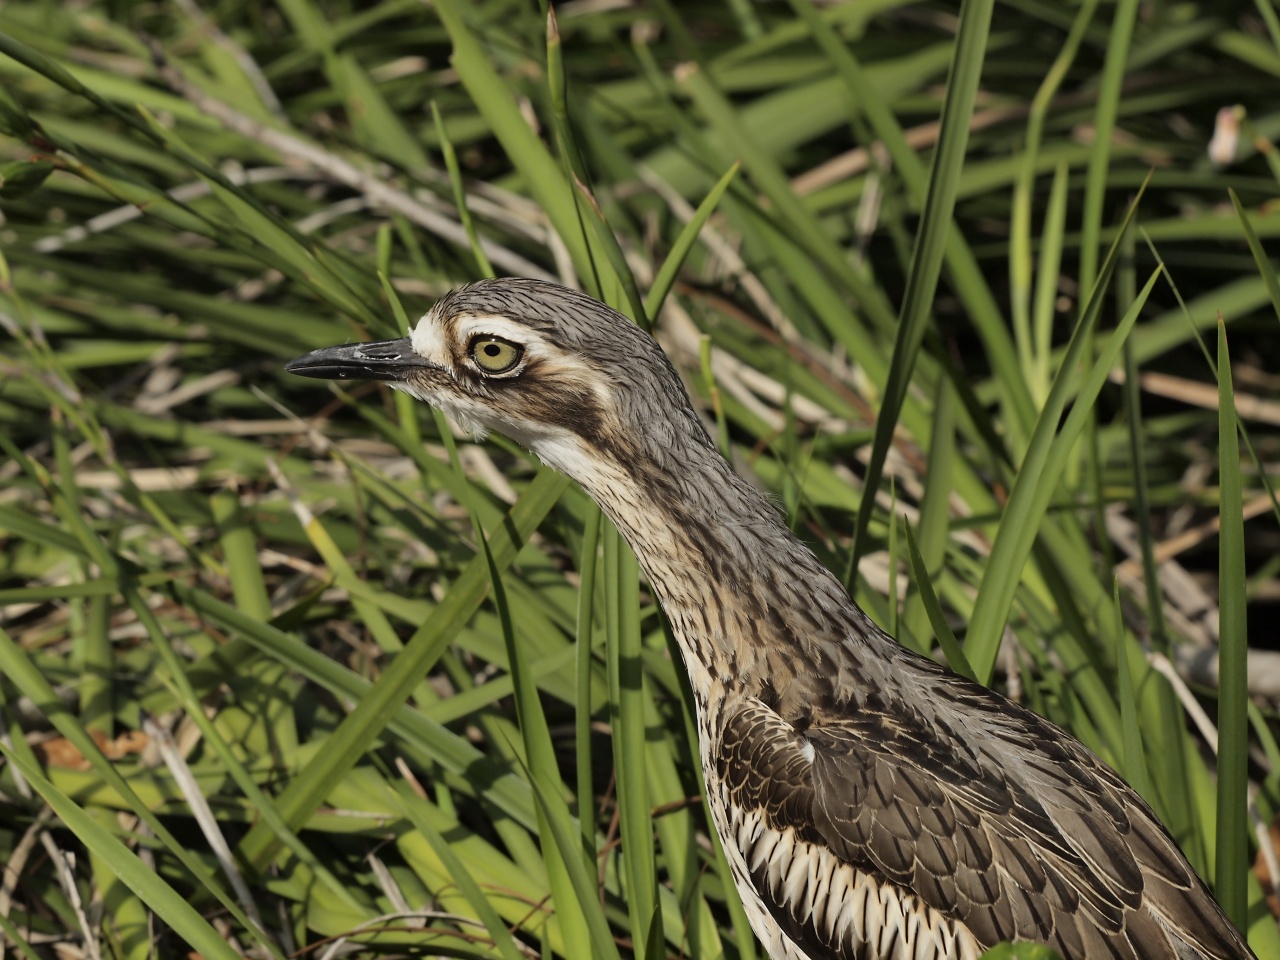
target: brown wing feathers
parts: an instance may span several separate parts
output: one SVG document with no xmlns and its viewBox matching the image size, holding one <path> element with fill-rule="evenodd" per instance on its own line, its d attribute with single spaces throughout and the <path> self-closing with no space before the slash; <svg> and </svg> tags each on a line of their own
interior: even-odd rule
<svg viewBox="0 0 1280 960">
<path fill-rule="evenodd" d="M 726 707 L 718 766 L 728 804 L 759 813 L 774 831 L 794 830 L 795 842 L 828 848 L 841 863 L 878 878 L 906 897 L 966 925 L 982 946 L 1017 938 L 1047 943 L 1069 957 L 1174 960 L 1250 957 L 1250 953 L 1144 803 L 1107 767 L 1048 722 L 1015 706 L 1002 723 L 1004 766 L 962 736 L 941 745 L 919 714 L 899 702 L 891 710 L 815 711 L 803 735 L 761 702 L 749 699 Z M 828 938 L 790 916 L 776 916 L 791 936 L 826 944 Z M 1188 943 L 1190 929 L 1205 930 L 1205 943 Z M 767 870 L 753 871 L 758 887 L 767 883 Z M 841 950 L 811 956 L 854 956 Z"/>
</svg>

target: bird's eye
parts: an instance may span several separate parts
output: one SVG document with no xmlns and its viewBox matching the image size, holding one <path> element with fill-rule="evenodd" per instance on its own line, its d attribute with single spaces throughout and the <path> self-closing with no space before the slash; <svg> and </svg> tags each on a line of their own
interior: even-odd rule
<svg viewBox="0 0 1280 960">
<path fill-rule="evenodd" d="M 523 347 L 492 335 L 480 335 L 472 339 L 469 346 L 470 356 L 483 371 L 495 374 L 505 373 L 513 369 L 521 360 L 523 353 Z"/>
</svg>

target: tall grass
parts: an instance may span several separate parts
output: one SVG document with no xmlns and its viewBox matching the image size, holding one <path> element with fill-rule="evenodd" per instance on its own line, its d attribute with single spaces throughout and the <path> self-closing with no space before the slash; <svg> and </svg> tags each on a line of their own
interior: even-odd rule
<svg viewBox="0 0 1280 960">
<path fill-rule="evenodd" d="M 51 0 L 15 0 L 0 8 L 0 582 L 0 940 L 28 957 L 66 943 L 91 955 L 338 955 L 754 957 L 758 954 L 703 806 L 690 700 L 662 620 L 625 546 L 582 493 L 505 441 L 469 444 L 427 409 L 372 384 L 324 391 L 281 372 L 288 356 L 345 339 L 392 336 L 450 286 L 493 272 L 572 281 L 656 331 L 742 470 L 779 496 L 794 528 L 848 581 L 861 605 L 915 649 L 938 651 L 1071 730 L 1141 788 L 1265 960 L 1280 957 L 1280 939 L 1251 860 L 1276 808 L 1280 758 L 1268 705 L 1267 614 L 1274 603 L 1280 292 L 1272 263 L 1280 41 L 1271 1 L 1138 4 L 845 3 L 564 4 L 554 14 L 514 0 L 71 7 Z M 1242 134 L 1231 157 L 1208 158 L 1215 122 Z M 1221 673 L 1197 669 L 1221 637 Z"/>
</svg>

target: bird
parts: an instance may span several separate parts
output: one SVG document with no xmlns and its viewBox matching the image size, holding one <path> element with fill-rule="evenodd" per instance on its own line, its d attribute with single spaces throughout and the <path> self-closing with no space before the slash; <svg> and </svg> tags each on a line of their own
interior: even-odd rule
<svg viewBox="0 0 1280 960">
<path fill-rule="evenodd" d="M 1017 703 L 904 647 L 879 628 L 852 600 L 842 582 L 789 527 L 769 497 L 738 475 L 720 453 L 671 363 L 651 336 L 622 314 L 579 291 L 539 280 L 500 277 L 460 286 L 437 301 L 403 339 L 320 348 L 290 361 L 285 369 L 308 378 L 378 380 L 440 409 L 476 438 L 501 432 L 580 485 L 624 535 L 669 621 L 693 691 L 701 762 L 711 815 L 751 927 L 772 960 L 973 960 L 1000 941 L 1047 944 L 1067 960 L 1222 960 L 1254 955 L 1148 804 L 1113 770 L 1070 734 Z"/>
</svg>

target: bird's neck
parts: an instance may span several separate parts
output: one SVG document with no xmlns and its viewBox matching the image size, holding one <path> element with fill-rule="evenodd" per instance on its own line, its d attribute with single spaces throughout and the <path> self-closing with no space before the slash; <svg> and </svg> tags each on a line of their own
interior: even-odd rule
<svg viewBox="0 0 1280 960">
<path fill-rule="evenodd" d="M 576 477 L 616 525 L 636 555 L 671 622 L 699 699 L 705 702 L 732 679 L 733 688 L 774 700 L 783 708 L 849 679 L 848 672 L 859 668 L 861 640 L 876 642 L 886 639 L 851 600 L 841 583 L 787 527 L 772 502 L 740 478 L 708 442 L 681 452 L 676 470 L 648 457 Z"/>
</svg>

